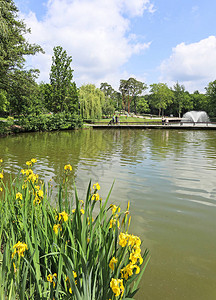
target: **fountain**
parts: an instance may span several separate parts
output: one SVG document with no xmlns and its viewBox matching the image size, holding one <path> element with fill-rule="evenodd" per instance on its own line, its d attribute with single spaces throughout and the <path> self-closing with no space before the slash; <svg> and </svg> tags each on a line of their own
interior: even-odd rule
<svg viewBox="0 0 216 300">
<path fill-rule="evenodd" d="M 181 123 L 196 123 L 200 122 L 202 123 L 206 123 L 210 122 L 210 120 L 207 113 L 204 111 L 190 111 L 186 113 L 185 113 L 182 118 Z"/>
</svg>

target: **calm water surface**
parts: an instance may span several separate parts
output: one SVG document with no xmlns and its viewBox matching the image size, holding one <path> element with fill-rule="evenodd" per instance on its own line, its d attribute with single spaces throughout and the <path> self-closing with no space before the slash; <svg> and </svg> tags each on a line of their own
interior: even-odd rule
<svg viewBox="0 0 216 300">
<path fill-rule="evenodd" d="M 16 172 L 25 165 L 25 161 L 34 157 L 39 159 L 35 170 L 47 180 L 53 178 L 55 183 L 59 181 L 65 164 L 71 162 L 80 197 L 84 197 L 89 179 L 94 182 L 98 181 L 101 186 L 101 196 L 106 196 L 114 180 L 115 182 L 110 202 L 121 204 L 122 209 L 127 206 L 127 200 L 131 200 L 131 211 L 132 217 L 131 232 L 141 237 L 143 241 L 143 250 L 146 246 L 150 251 L 151 259 L 140 285 L 140 290 L 136 297 L 137 300 L 147 299 L 156 300 L 216 300 L 216 187 L 215 183 L 216 169 L 216 131 L 137 130 L 84 130 L 82 131 L 73 131 L 45 133 L 23 134 L 0 139 L 0 155 L 3 159 L 5 172 Z"/>
</svg>

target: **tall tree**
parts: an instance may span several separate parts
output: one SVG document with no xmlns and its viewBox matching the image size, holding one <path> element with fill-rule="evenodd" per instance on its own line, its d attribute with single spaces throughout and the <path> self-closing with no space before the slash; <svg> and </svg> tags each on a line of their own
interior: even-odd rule
<svg viewBox="0 0 216 300">
<path fill-rule="evenodd" d="M 39 74 L 39 70 L 18 70 L 13 71 L 13 76 L 11 82 L 10 88 L 8 94 L 10 105 L 9 112 L 13 114 L 23 114 L 25 115 L 31 113 L 40 113 L 42 108 L 41 102 L 39 98 L 39 90 L 38 85 L 35 81 Z"/>
<path fill-rule="evenodd" d="M 74 82 L 72 82 L 73 76 L 73 71 L 71 68 L 72 57 L 67 55 L 67 52 L 60 46 L 58 46 L 53 48 L 54 54 L 52 60 L 51 70 L 50 74 L 50 78 L 51 90 L 52 88 L 50 107 L 52 111 L 56 113 L 58 112 L 67 111 L 74 112 L 74 110 L 78 109 L 78 95 L 76 86 Z"/>
<path fill-rule="evenodd" d="M 193 104 L 193 109 L 197 111 L 204 111 L 208 112 L 209 110 L 209 103 L 208 99 L 209 101 L 208 95 L 200 93 L 198 90 L 196 91 L 192 94 L 191 93 L 191 97 Z"/>
<path fill-rule="evenodd" d="M 100 90 L 104 93 L 105 97 L 105 101 L 103 106 L 102 107 L 102 113 L 106 115 L 110 115 L 114 113 L 115 109 L 118 109 L 118 93 L 113 89 L 111 85 L 105 82 L 100 84 Z"/>
<path fill-rule="evenodd" d="M 95 87 L 96 86 L 92 84 L 88 84 L 80 87 L 79 92 L 79 96 L 80 106 L 81 116 L 85 119 L 96 119 L 101 118 L 102 114 L 102 108 L 104 104 L 105 100 L 105 96 L 103 92 L 99 89 Z"/>
<path fill-rule="evenodd" d="M 142 82 L 139 81 L 132 77 L 127 80 L 120 80 L 120 85 L 119 89 L 122 94 L 122 100 L 124 104 L 124 108 L 126 109 L 126 104 L 127 106 L 128 113 L 130 113 L 130 106 L 132 101 L 134 101 L 135 114 L 137 109 L 136 106 L 137 106 L 136 102 L 136 98 L 137 96 L 142 94 L 145 89 L 147 89 L 147 85 Z"/>
<path fill-rule="evenodd" d="M 127 98 L 126 99 L 128 89 L 127 84 L 127 80 L 122 80 L 124 79 L 120 80 L 120 83 L 119 90 L 122 95 L 122 107 L 125 111 L 126 110 Z"/>
<path fill-rule="evenodd" d="M 27 29 L 25 24 L 21 21 L 17 19 L 18 14 L 18 10 L 15 5 L 13 0 L 0 0 L 0 89 L 8 90 L 11 85 L 11 80 L 16 80 L 20 79 L 15 77 L 16 74 L 15 70 L 21 69 L 24 65 L 26 55 L 33 55 L 38 52 L 43 51 L 39 45 L 33 44 L 28 43 L 24 36 L 28 33 L 30 33 L 30 29 Z"/>
<path fill-rule="evenodd" d="M 130 78 L 127 80 L 128 92 L 128 113 L 130 113 L 130 105 L 133 99 L 134 102 L 135 114 L 137 113 L 137 104 L 136 102 L 137 96 L 141 95 L 143 92 L 143 91 L 147 89 L 147 85 L 144 83 L 135 79 L 136 78 Z"/>
<path fill-rule="evenodd" d="M 104 93 L 106 97 L 107 96 L 111 98 L 115 91 L 112 87 L 111 85 L 106 82 L 102 83 L 100 85 L 100 91 L 101 89 Z"/>
<path fill-rule="evenodd" d="M 161 115 L 161 111 L 163 115 L 164 114 L 164 110 L 168 107 L 167 106 L 171 104 L 173 100 L 173 92 L 168 88 L 167 84 L 161 83 L 157 83 L 159 84 L 152 84 L 150 85 L 151 89 L 150 91 L 151 97 L 149 98 L 150 102 L 151 105 L 157 109 L 158 109 L 159 113 L 159 117 Z"/>
<path fill-rule="evenodd" d="M 181 86 L 178 82 L 173 86 L 174 96 L 174 101 L 172 101 L 176 104 L 179 118 L 181 117 L 181 114 L 184 103 L 185 89 L 185 88 L 182 84 Z"/>
</svg>

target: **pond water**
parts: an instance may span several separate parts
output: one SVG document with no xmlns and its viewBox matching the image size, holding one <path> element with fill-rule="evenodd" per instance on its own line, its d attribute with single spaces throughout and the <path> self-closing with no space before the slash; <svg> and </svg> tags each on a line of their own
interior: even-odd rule
<svg viewBox="0 0 216 300">
<path fill-rule="evenodd" d="M 94 182 L 98 181 L 101 186 L 101 197 L 106 196 L 114 180 L 115 184 L 110 199 L 110 203 L 117 203 L 126 209 L 127 201 L 130 200 L 132 217 L 131 232 L 140 236 L 143 241 L 143 250 L 147 247 L 150 251 L 151 258 L 143 277 L 138 294 L 134 299 L 163 300 L 211 300 L 216 299 L 216 189 L 215 181 L 216 169 L 216 131 L 147 130 L 85 130 L 44 133 L 22 134 L 0 139 L 0 156 L 4 161 L 4 171 L 10 173 L 15 173 L 25 165 L 25 161 L 35 157 L 39 161 L 35 166 L 37 173 L 41 174 L 47 180 L 53 178 L 55 183 L 59 181 L 65 164 L 70 163 L 73 167 L 73 172 L 80 196 L 84 197 L 90 178 Z"/>
</svg>

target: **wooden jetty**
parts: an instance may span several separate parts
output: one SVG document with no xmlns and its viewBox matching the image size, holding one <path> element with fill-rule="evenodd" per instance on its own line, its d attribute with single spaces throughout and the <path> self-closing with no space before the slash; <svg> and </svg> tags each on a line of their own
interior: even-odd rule
<svg viewBox="0 0 216 300">
<path fill-rule="evenodd" d="M 216 130 L 216 123 L 206 122 L 198 122 L 194 123 L 190 122 L 185 123 L 177 122 L 179 123 L 174 122 L 170 122 L 163 124 L 160 122 L 122 122 L 118 123 L 110 124 L 107 122 L 96 122 L 89 124 L 85 124 L 88 126 L 93 128 L 94 129 L 165 129 L 196 130 Z"/>
</svg>

